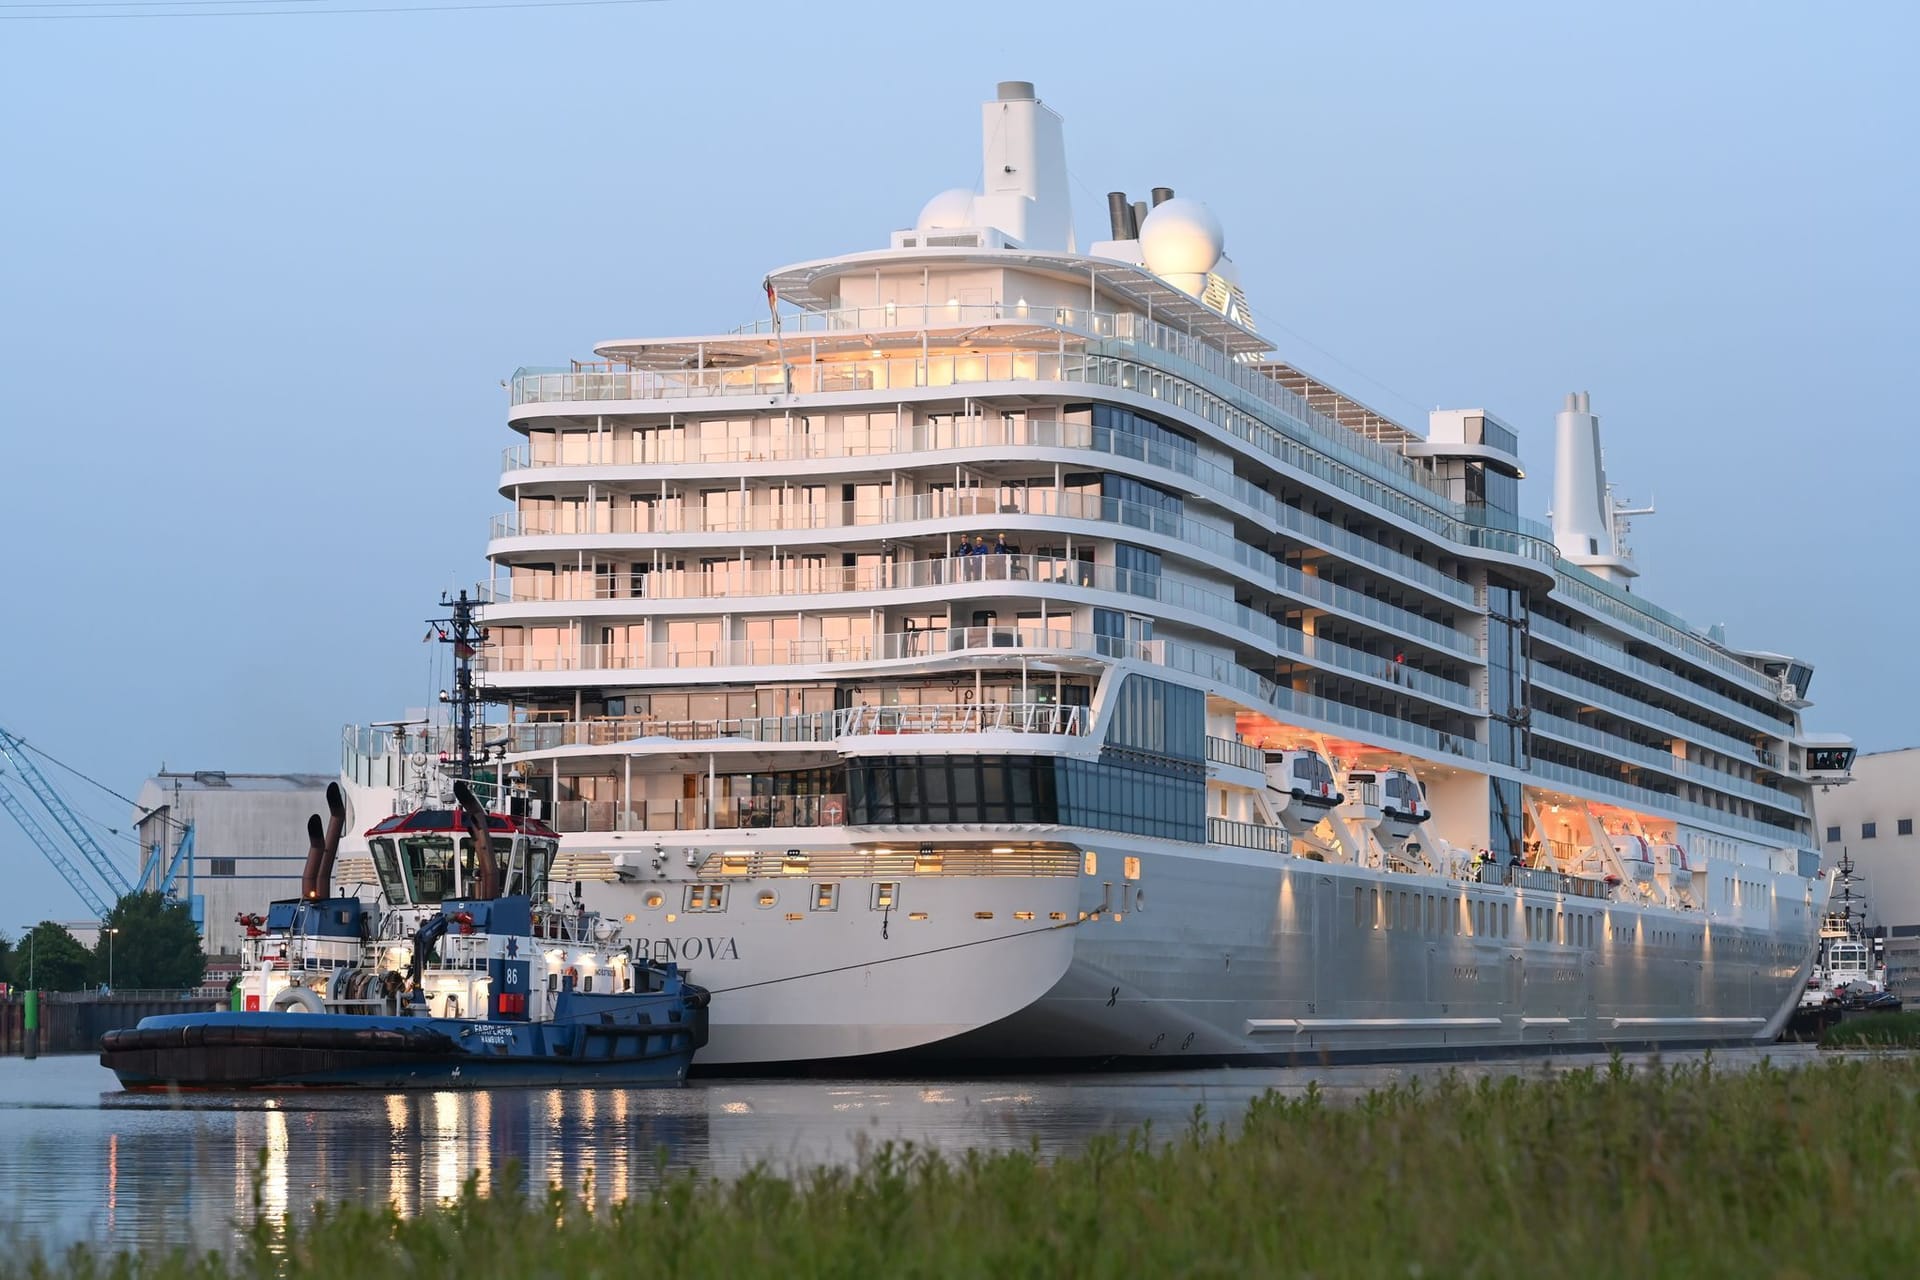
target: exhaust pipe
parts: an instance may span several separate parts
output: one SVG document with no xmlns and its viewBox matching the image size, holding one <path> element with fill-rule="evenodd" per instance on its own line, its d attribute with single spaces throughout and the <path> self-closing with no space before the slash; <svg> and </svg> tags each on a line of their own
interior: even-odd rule
<svg viewBox="0 0 1920 1280">
<path fill-rule="evenodd" d="M 314 881 L 315 898 L 328 895 L 338 849 L 346 818 L 343 792 L 336 781 L 328 784 L 326 793 L 329 815 L 325 828 L 322 858 Z"/>
<path fill-rule="evenodd" d="M 321 818 L 316 814 L 309 817 L 307 828 L 310 845 L 307 857 L 303 867 L 301 882 L 301 897 L 306 900 L 316 900 L 319 895 L 316 886 L 319 871 L 324 860 L 324 838 Z"/>
<path fill-rule="evenodd" d="M 1137 226 L 1133 209 L 1125 192 L 1115 190 L 1107 195 L 1112 236 L 1116 240 L 1123 241 L 1137 238 Z"/>
<path fill-rule="evenodd" d="M 1151 192 L 1153 206 L 1156 207 L 1174 198 L 1174 189 L 1167 187 L 1154 187 Z"/>
<path fill-rule="evenodd" d="M 500 872 L 491 847 L 490 824 L 486 811 L 480 804 L 470 785 L 464 780 L 455 780 L 453 790 L 462 814 L 467 831 L 474 844 L 478 876 L 475 897 L 487 900 L 496 898 L 501 891 Z"/>
</svg>

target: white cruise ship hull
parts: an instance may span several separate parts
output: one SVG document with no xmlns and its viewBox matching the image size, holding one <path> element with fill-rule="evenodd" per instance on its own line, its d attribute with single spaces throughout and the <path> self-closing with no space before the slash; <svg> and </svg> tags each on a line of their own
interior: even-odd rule
<svg viewBox="0 0 1920 1280">
<path fill-rule="evenodd" d="M 1678 911 L 1201 846 L 1103 839 L 1102 864 L 1138 857 L 1140 877 L 929 877 L 900 883 L 898 910 L 871 911 L 869 883 L 840 883 L 842 907 L 831 914 L 754 905 L 763 887 L 797 900 L 806 883 L 739 880 L 724 911 L 637 931 L 654 955 L 680 957 L 714 994 L 711 1041 L 699 1057 L 699 1070 L 773 1068 L 888 1058 L 892 1067 L 925 1064 L 1086 1067 L 1331 1059 L 1419 1059 L 1629 1046 L 1753 1043 L 1776 1039 L 1806 978 L 1814 940 L 1805 882 L 1782 872 L 1774 889 L 1788 919 L 1741 924 Z M 603 908 L 633 913 L 640 889 L 620 884 L 589 887 Z M 1487 937 L 1471 933 L 1475 901 L 1490 920 L 1506 915 Z M 1555 939 L 1525 940 L 1529 908 Z"/>
</svg>

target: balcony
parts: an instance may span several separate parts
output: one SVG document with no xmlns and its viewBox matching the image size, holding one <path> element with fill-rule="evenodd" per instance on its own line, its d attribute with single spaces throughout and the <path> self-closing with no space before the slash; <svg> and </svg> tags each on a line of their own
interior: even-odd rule
<svg viewBox="0 0 1920 1280">
<path fill-rule="evenodd" d="M 1261 772 L 1265 766 L 1265 754 L 1262 749 L 1235 739 L 1230 739 L 1208 735 L 1205 741 L 1206 761 Z"/>
<path fill-rule="evenodd" d="M 1676 796 L 1621 782 L 1616 779 L 1548 761 L 1535 760 L 1530 767 L 1530 783 L 1554 783 L 1624 801 L 1638 809 L 1679 816 L 1739 831 L 1783 847 L 1800 848 L 1806 844 L 1806 835 L 1795 827 L 1764 822 L 1686 800 Z"/>
<path fill-rule="evenodd" d="M 711 805 L 704 799 L 612 801 L 563 800 L 553 804 L 550 824 L 561 833 L 650 831 L 677 832 L 836 827 L 843 825 L 848 811 L 845 795 L 808 795 L 804 796 L 732 797 L 715 799 Z"/>
<path fill-rule="evenodd" d="M 1163 468 L 1192 480 L 1200 492 L 1243 505 L 1258 520 L 1335 553 L 1348 556 L 1408 580 L 1469 608 L 1476 605 L 1470 585 L 1419 561 L 1278 501 L 1271 493 L 1237 476 L 1230 468 L 1120 432 L 1078 423 L 974 417 L 865 435 L 830 431 L 798 431 L 713 439 L 636 442 L 629 438 L 589 436 L 574 446 L 520 444 L 502 451 L 502 473 L 549 468 L 697 464 L 732 467 L 744 462 L 899 456 L 981 448 L 1087 450 Z M 1462 524 L 1447 535 L 1457 542 L 1480 547 L 1488 531 Z"/>
<path fill-rule="evenodd" d="M 1531 677 L 1536 684 L 1570 698 L 1602 707 L 1737 758 L 1749 758 L 1756 755 L 1754 743 L 1701 725 L 1641 700 L 1534 661 L 1531 667 Z"/>
<path fill-rule="evenodd" d="M 1284 828 L 1236 821 L 1219 817 L 1208 817 L 1208 843 L 1257 850 L 1280 855 L 1291 854 L 1291 839 Z"/>
<path fill-rule="evenodd" d="M 1476 642 L 1452 627 L 1357 591 L 1307 574 L 1221 530 L 1164 510 L 1103 495 L 1032 487 L 1007 494 L 963 490 L 836 503 L 783 505 L 731 503 L 709 509 L 682 504 L 603 507 L 538 520 L 507 512 L 492 519 L 489 538 L 577 538 L 607 534 L 737 534 L 863 528 L 866 540 L 883 540 L 887 526 L 920 526 L 932 520 L 958 519 L 995 524 L 1010 515 L 1115 525 L 1164 537 L 1173 544 L 1204 551 L 1255 585 L 1377 625 L 1477 662 L 1479 658 Z"/>
<path fill-rule="evenodd" d="M 508 751 L 516 756 L 565 748 L 628 746 L 663 740 L 673 743 L 713 743 L 721 741 L 768 743 L 829 743 L 872 735 L 1001 733 L 1084 736 L 1090 728 L 1090 712 L 1084 707 L 1047 703 L 986 703 L 909 706 L 860 706 L 789 716 L 670 721 L 649 716 L 604 717 L 578 721 L 523 722 L 506 726 Z"/>
<path fill-rule="evenodd" d="M 1466 685 L 1363 650 L 1305 635 L 1228 596 L 1183 582 L 1075 559 L 1006 554 L 950 557 L 850 568 L 785 565 L 777 569 L 742 570 L 730 565 L 699 573 L 577 574 L 481 585 L 480 598 L 494 605 L 574 600 L 639 601 L 691 599 L 763 599 L 800 595 L 856 593 L 868 597 L 878 593 L 1009 583 L 1052 584 L 1114 596 L 1111 607 L 1137 609 L 1144 598 L 1239 630 L 1255 644 L 1329 668 L 1436 698 L 1463 710 L 1478 711 L 1478 695 Z"/>
<path fill-rule="evenodd" d="M 1704 765 L 1579 723 L 1545 713 L 1536 713 L 1532 721 L 1534 731 L 1574 745 L 1583 745 L 1616 758 L 1634 761 L 1654 770 L 1753 800 L 1798 816 L 1807 816 L 1808 808 L 1800 797 Z"/>
<path fill-rule="evenodd" d="M 1688 680 L 1684 676 L 1634 656 L 1621 649 L 1544 618 L 1534 618 L 1529 625 L 1533 633 L 1562 648 L 1713 710 L 1755 730 L 1773 736 L 1790 736 L 1793 730 L 1790 719 L 1780 719 Z"/>
</svg>

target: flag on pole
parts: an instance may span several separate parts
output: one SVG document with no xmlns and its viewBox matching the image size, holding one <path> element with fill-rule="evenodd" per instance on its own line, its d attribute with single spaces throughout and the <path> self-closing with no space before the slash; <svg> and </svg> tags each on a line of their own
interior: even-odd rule
<svg viewBox="0 0 1920 1280">
<path fill-rule="evenodd" d="M 763 281 L 771 320 L 774 331 L 778 333 L 780 329 L 780 319 L 777 308 L 778 302 L 777 293 L 769 275 Z"/>
</svg>

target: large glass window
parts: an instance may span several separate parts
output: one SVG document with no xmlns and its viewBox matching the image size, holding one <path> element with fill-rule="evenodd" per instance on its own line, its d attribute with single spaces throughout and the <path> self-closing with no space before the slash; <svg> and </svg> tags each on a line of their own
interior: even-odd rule
<svg viewBox="0 0 1920 1280">
<path fill-rule="evenodd" d="M 1097 404 L 1090 406 L 1095 448 L 1152 461 L 1157 452 L 1177 451 L 1191 455 L 1197 450 L 1191 438 L 1154 418 L 1119 406 Z"/>
<path fill-rule="evenodd" d="M 1122 591 L 1157 598 L 1162 568 L 1162 559 L 1159 553 L 1125 543 L 1115 543 L 1116 586 Z"/>
<path fill-rule="evenodd" d="M 1504 864 L 1524 853 L 1524 810 L 1521 784 L 1507 779 L 1491 778 L 1490 785 L 1489 843 L 1498 862 Z"/>
<path fill-rule="evenodd" d="M 1496 763 L 1524 765 L 1529 761 L 1530 743 L 1526 726 L 1530 718 L 1530 685 L 1528 667 L 1528 639 L 1529 621 L 1525 591 L 1490 578 L 1487 593 L 1488 622 L 1487 629 L 1488 712 L 1490 719 L 1490 756 Z"/>
<path fill-rule="evenodd" d="M 854 824 L 992 823 L 1049 823 L 1197 841 L 1205 839 L 1205 767 L 1135 759 L 1072 760 L 1050 757 L 867 757 L 848 762 L 850 822 Z"/>
<path fill-rule="evenodd" d="M 1106 745 L 1191 761 L 1204 761 L 1205 713 L 1204 695 L 1199 691 L 1145 676 L 1127 675 L 1115 696 L 1115 707 L 1106 733 Z"/>
</svg>

